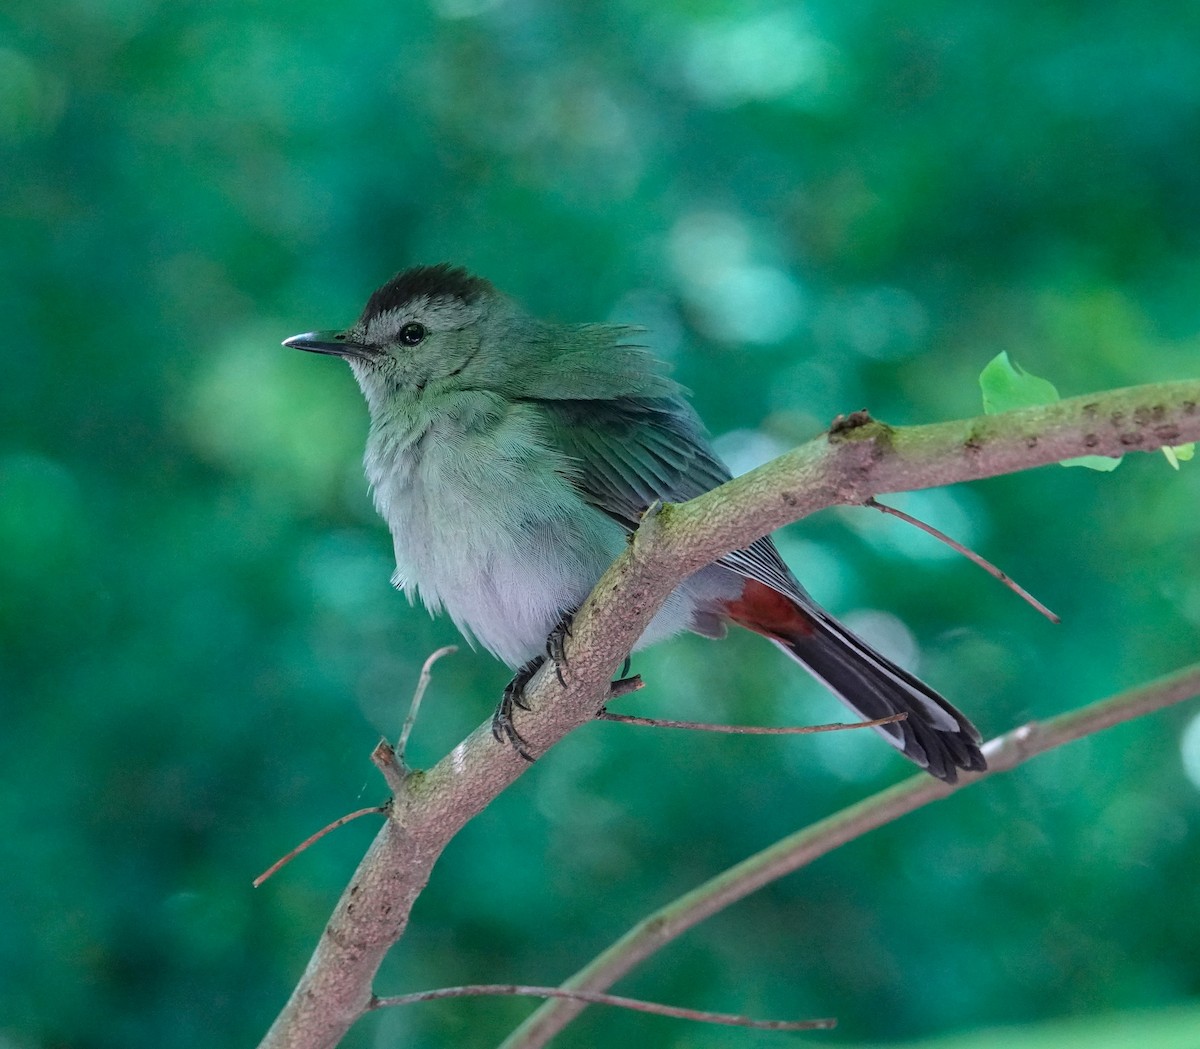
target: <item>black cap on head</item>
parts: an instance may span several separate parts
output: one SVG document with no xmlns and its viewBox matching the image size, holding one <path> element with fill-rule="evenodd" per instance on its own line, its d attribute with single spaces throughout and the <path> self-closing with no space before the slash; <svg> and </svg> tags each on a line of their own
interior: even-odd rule
<svg viewBox="0 0 1200 1049">
<path fill-rule="evenodd" d="M 486 280 L 471 275 L 465 269 L 444 263 L 432 266 L 418 266 L 399 273 L 372 294 L 365 307 L 361 320 L 365 323 L 385 312 L 399 308 L 419 298 L 455 298 L 465 303 L 472 302 L 491 287 Z"/>
</svg>

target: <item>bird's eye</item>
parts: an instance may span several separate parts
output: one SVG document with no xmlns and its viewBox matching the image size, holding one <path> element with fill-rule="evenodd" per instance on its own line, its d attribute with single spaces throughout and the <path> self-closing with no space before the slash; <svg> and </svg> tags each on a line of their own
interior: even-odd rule
<svg viewBox="0 0 1200 1049">
<path fill-rule="evenodd" d="M 404 325 L 399 332 L 401 342 L 410 346 L 414 346 L 423 341 L 427 333 L 426 329 L 421 323 L 411 322 Z"/>
</svg>

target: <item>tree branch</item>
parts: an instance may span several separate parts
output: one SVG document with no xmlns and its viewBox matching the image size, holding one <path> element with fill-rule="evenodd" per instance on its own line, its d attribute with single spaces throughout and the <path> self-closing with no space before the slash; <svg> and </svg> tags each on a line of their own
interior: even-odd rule
<svg viewBox="0 0 1200 1049">
<path fill-rule="evenodd" d="M 573 999 L 585 1004 L 601 1004 L 656 1015 L 711 1024 L 774 1031 L 802 1031 L 832 1029 L 837 1022 L 830 1018 L 794 1021 L 784 1020 L 757 1020 L 746 1016 L 686 1008 L 614 995 L 541 986 L 502 984 L 486 985 L 468 985 L 373 999 L 371 1009 L 401 1007 L 422 1002 L 451 998 L 495 996 L 519 996 L 549 999 Z"/>
<path fill-rule="evenodd" d="M 988 742 L 984 749 L 990 767 L 983 773 L 963 773 L 956 784 L 948 784 L 921 773 L 787 837 L 725 871 L 643 919 L 616 942 L 560 986 L 565 990 L 600 992 L 690 928 L 769 883 L 799 869 L 839 847 L 928 804 L 951 795 L 983 779 L 1010 770 L 1040 754 L 1083 737 L 1200 695 L 1200 663 L 1157 680 L 1044 722 L 1031 722 Z M 587 1006 L 585 1001 L 563 998 L 543 1004 L 502 1043 L 500 1049 L 539 1049 Z"/>
<path fill-rule="evenodd" d="M 520 716 L 520 730 L 535 756 L 590 719 L 606 699 L 611 678 L 671 589 L 693 571 L 785 524 L 832 505 L 861 503 L 871 496 L 999 475 L 1084 454 L 1117 454 L 1200 440 L 1200 381 L 1182 381 L 1112 391 L 1022 411 L 934 425 L 894 429 L 857 413 L 824 435 L 762 467 L 692 501 L 648 515 L 627 550 L 603 576 L 573 622 L 565 687 L 550 673 L 540 672 L 525 693 L 532 710 Z M 486 722 L 427 773 L 414 773 L 341 898 L 296 989 L 261 1043 L 263 1047 L 332 1047 L 371 1004 L 371 981 L 386 951 L 402 936 L 412 904 L 427 883 L 434 862 L 456 832 L 529 767 L 510 747 L 495 743 Z"/>
</svg>

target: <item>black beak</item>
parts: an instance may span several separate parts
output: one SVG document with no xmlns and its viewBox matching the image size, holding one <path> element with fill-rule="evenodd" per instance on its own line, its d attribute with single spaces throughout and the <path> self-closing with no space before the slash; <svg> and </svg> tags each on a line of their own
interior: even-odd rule
<svg viewBox="0 0 1200 1049">
<path fill-rule="evenodd" d="M 315 331 L 294 336 L 284 340 L 282 346 L 318 353 L 362 360 L 371 360 L 375 355 L 375 351 L 370 347 L 351 341 L 344 332 L 324 331 Z"/>
</svg>

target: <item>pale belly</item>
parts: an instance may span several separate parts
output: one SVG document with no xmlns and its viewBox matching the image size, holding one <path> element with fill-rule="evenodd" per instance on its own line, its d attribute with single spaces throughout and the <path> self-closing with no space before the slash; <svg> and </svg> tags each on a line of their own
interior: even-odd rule
<svg viewBox="0 0 1200 1049">
<path fill-rule="evenodd" d="M 418 447 L 386 450 L 369 446 L 366 465 L 376 504 L 393 535 L 397 566 L 394 582 L 411 595 L 416 593 L 432 613 L 444 610 L 464 633 L 513 668 L 545 652 L 546 637 L 566 613 L 575 611 L 625 546 L 628 533 L 614 521 L 585 502 L 563 475 L 564 463 L 535 442 L 515 411 L 486 434 L 455 433 L 452 440 L 426 440 Z M 693 625 L 694 588 L 691 580 L 674 593 L 648 626 L 639 647 Z"/>
<path fill-rule="evenodd" d="M 413 586 L 431 612 L 444 610 L 462 631 L 511 667 L 516 667 L 544 651 L 547 636 L 563 615 L 576 609 L 623 546 L 624 536 L 616 525 L 583 506 L 568 518 L 528 519 L 502 525 L 492 513 L 479 514 L 475 508 L 462 507 L 452 520 L 430 528 L 418 543 L 396 537 L 397 575 Z"/>
</svg>

